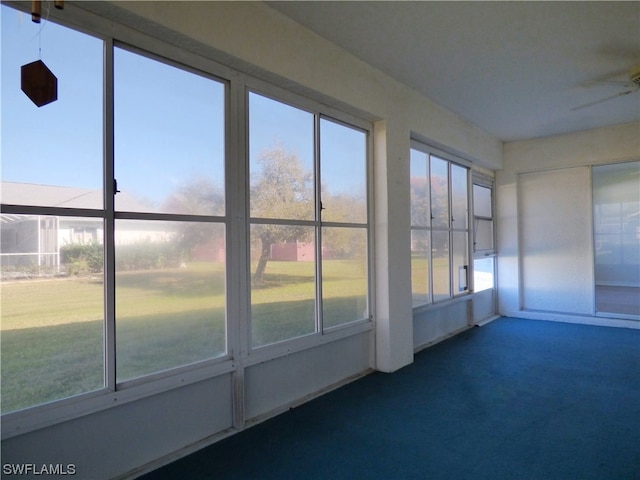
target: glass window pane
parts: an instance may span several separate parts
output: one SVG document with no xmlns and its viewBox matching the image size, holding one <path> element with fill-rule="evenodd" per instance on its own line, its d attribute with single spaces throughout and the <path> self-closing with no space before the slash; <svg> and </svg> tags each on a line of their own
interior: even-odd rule
<svg viewBox="0 0 640 480">
<path fill-rule="evenodd" d="M 316 332 L 315 299 L 315 251 L 314 228 L 303 226 L 255 224 L 251 226 L 251 269 L 252 275 L 251 298 L 251 326 L 252 345 L 256 347 L 289 339 Z"/>
<path fill-rule="evenodd" d="M 454 295 L 462 293 L 468 290 L 469 286 L 469 276 L 468 233 L 464 232 L 455 231 L 452 232 L 453 244 L 453 250 L 452 254 L 453 264 L 453 277 Z"/>
<path fill-rule="evenodd" d="M 430 301 L 429 291 L 430 231 L 418 230 L 412 230 L 411 235 L 411 269 L 412 289 L 413 305 L 415 306 L 427 303 Z"/>
<path fill-rule="evenodd" d="M 435 228 L 449 228 L 449 201 L 448 170 L 448 162 L 439 158 L 431 156 L 430 167 L 431 206 L 432 226 Z"/>
<path fill-rule="evenodd" d="M 116 325 L 117 381 L 121 381 L 222 355 L 226 352 L 225 326 L 225 234 L 223 225 L 215 223 L 116 220 Z"/>
<path fill-rule="evenodd" d="M 367 223 L 367 188 L 366 165 L 367 153 L 365 133 L 327 120 L 323 118 L 320 123 L 320 146 L 322 220 L 335 222 Z"/>
<path fill-rule="evenodd" d="M 475 228 L 475 240 L 474 251 L 494 250 L 493 220 L 476 219 L 474 220 Z"/>
<path fill-rule="evenodd" d="M 47 21 L 44 28 L 30 21 L 25 14 L 2 5 L 1 19 L 2 69 L 1 95 L 2 115 L 0 141 L 2 163 L 0 197 L 1 203 L 10 204 L 100 209 L 103 205 L 103 177 L 102 173 L 103 147 L 103 99 L 102 95 L 103 73 L 103 41 Z M 43 36 L 42 60 L 58 80 L 57 100 L 38 108 L 21 90 L 21 66 L 34 62 L 39 58 L 39 38 Z"/>
<path fill-rule="evenodd" d="M 429 226 L 430 222 L 430 209 L 428 175 L 428 155 L 425 153 L 411 148 L 410 155 L 410 183 L 411 205 L 411 226 Z"/>
<path fill-rule="evenodd" d="M 292 219 L 315 220 L 314 203 L 314 118 L 312 114 L 251 92 L 249 96 L 249 140 L 250 162 L 250 215 L 255 218 Z"/>
<path fill-rule="evenodd" d="M 480 185 L 474 184 L 473 187 L 474 213 L 475 216 L 480 216 L 490 218 L 492 217 L 492 210 L 491 189 Z"/>
<path fill-rule="evenodd" d="M 0 283 L 2 374 L 2 413 L 72 396 L 104 387 L 103 343 L 104 316 L 103 253 L 102 238 L 103 224 L 101 219 L 42 216 L 10 215 L 2 214 L 0 218 L 2 279 Z M 79 228 L 87 235 L 83 238 L 73 234 Z"/>
<path fill-rule="evenodd" d="M 452 199 L 452 228 L 457 229 L 468 229 L 468 188 L 467 177 L 468 169 L 451 163 L 451 177 Z"/>
<path fill-rule="evenodd" d="M 224 84 L 122 49 L 115 49 L 114 57 L 115 151 L 115 174 L 120 192 L 115 198 L 115 209 L 121 211 L 154 212 L 185 214 L 224 215 Z"/>
<path fill-rule="evenodd" d="M 325 329 L 352 321 L 368 318 L 367 289 L 367 229 L 359 228 L 331 227 L 322 229 L 322 291 L 323 325 Z"/>
<path fill-rule="evenodd" d="M 595 289 L 596 311 L 626 315 L 640 316 L 640 214 L 640 162 L 630 162 L 594 167 L 592 172 L 593 186 L 595 263 Z"/>
<path fill-rule="evenodd" d="M 479 292 L 485 290 L 494 288 L 494 257 L 488 257 L 480 259 L 474 259 L 474 291 Z"/>
<path fill-rule="evenodd" d="M 450 288 L 449 248 L 449 231 L 432 231 L 432 267 L 433 289 L 433 300 L 436 301 L 451 297 Z"/>
</svg>

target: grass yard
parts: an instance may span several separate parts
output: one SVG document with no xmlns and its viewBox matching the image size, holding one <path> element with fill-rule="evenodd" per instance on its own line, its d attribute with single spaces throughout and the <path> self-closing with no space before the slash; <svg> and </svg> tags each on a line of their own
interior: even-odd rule
<svg viewBox="0 0 640 480">
<path fill-rule="evenodd" d="M 436 299 L 448 298 L 450 294 L 449 278 L 450 274 L 450 268 L 448 259 L 444 258 L 436 258 L 432 260 L 432 272 L 429 271 L 429 259 L 426 254 L 420 253 L 413 253 L 411 260 L 411 273 L 412 291 L 414 306 L 423 304 L 429 302 L 429 288 L 430 272 L 433 283 L 432 288 L 432 293 Z"/>
<path fill-rule="evenodd" d="M 2 329 L 1 345 L 2 361 L 2 413 L 27 406 L 101 388 L 103 384 L 103 285 L 92 278 L 77 279 L 35 280 L 1 283 Z"/>
<path fill-rule="evenodd" d="M 69 278 L 5 282 L 1 284 L 2 413 L 103 388 L 104 328 L 104 287 L 100 278 L 73 277 Z M 185 268 L 126 272 L 118 273 L 116 283 L 116 340 L 117 376 L 120 381 L 222 355 L 226 350 L 224 267 L 210 263 L 192 263 Z M 312 263 L 271 261 L 267 266 L 264 284 L 252 289 L 252 340 L 254 345 L 264 345 L 315 331 L 314 271 Z M 366 275 L 351 262 L 331 260 L 323 262 L 323 313 L 326 327 L 362 318 L 366 311 Z"/>
</svg>

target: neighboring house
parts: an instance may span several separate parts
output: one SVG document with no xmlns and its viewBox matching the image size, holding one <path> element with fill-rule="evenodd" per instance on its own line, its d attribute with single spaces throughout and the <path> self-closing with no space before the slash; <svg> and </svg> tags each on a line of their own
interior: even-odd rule
<svg viewBox="0 0 640 480">
<path fill-rule="evenodd" d="M 315 255 L 315 248 L 314 243 L 293 241 L 295 242 L 290 242 L 276 243 L 271 246 L 270 257 L 268 259 L 278 261 L 314 261 Z M 322 256 L 325 260 L 333 258 L 332 251 L 324 247 L 322 251 Z"/>
<path fill-rule="evenodd" d="M 271 245 L 270 260 L 281 261 L 314 261 L 315 257 L 314 247 L 313 243 L 294 241 L 296 242 L 278 243 Z"/>
<path fill-rule="evenodd" d="M 60 269 L 60 247 L 66 244 L 81 243 L 102 242 L 103 234 L 103 222 L 101 218 L 30 215 L 20 215 L 2 214 L 0 218 L 0 236 L 1 240 L 0 263 L 5 271 L 10 267 L 31 267 Z M 98 190 L 2 181 L 0 195 L 2 204 L 29 205 L 36 201 L 42 205 L 61 208 L 79 208 L 100 209 L 102 205 L 102 192 Z"/>
<path fill-rule="evenodd" d="M 226 250 L 223 236 L 212 240 L 208 243 L 202 243 L 194 247 L 191 253 L 191 260 L 196 261 L 201 261 L 226 262 Z"/>
<path fill-rule="evenodd" d="M 18 215 L 9 215 L 3 214 L 0 218 L 0 264 L 5 271 L 9 267 L 27 267 L 31 266 L 44 267 L 60 267 L 59 251 L 60 240 L 59 235 L 61 231 L 58 217 L 49 217 Z"/>
<path fill-rule="evenodd" d="M 23 215 L 4 214 L 0 215 L 0 264 L 5 275 L 12 270 L 30 268 L 36 268 L 41 272 L 59 272 L 61 266 L 60 249 L 66 245 L 75 244 L 103 243 L 104 233 L 103 217 Z M 101 210 L 103 205 L 102 190 L 11 182 L 1 182 L 0 199 L 3 204 L 14 205 L 30 205 L 35 201 L 42 205 L 59 208 L 76 208 Z M 117 230 L 116 242 L 121 245 L 130 244 L 142 241 L 164 241 L 172 235 L 175 225 L 160 221 L 147 222 L 125 221 L 118 225 Z M 215 239 L 208 244 L 194 246 L 193 257 L 199 260 L 219 260 L 224 257 L 224 240 Z M 147 212 L 150 208 L 125 192 L 120 192 L 118 196 L 118 208 L 127 211 Z"/>
</svg>

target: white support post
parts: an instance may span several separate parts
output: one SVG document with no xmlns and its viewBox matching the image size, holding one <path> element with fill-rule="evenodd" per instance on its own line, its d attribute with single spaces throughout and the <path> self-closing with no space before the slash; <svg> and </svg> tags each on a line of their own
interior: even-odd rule
<svg viewBox="0 0 640 480">
<path fill-rule="evenodd" d="M 375 245 L 376 291 L 375 299 L 376 339 L 376 369 L 385 372 L 393 372 L 413 362 L 413 326 L 410 269 L 410 216 L 409 173 L 410 132 L 407 128 L 389 121 L 379 121 L 374 126 L 374 171 Z"/>
</svg>

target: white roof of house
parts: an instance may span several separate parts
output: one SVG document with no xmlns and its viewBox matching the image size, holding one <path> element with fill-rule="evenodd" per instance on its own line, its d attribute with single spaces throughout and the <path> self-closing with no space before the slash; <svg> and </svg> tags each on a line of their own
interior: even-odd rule
<svg viewBox="0 0 640 480">
<path fill-rule="evenodd" d="M 37 205 L 54 207 L 73 208 L 80 208 L 101 209 L 103 206 L 103 195 L 101 190 L 86 189 L 82 188 L 11 182 L 2 181 L 0 189 L 0 202 L 4 204 L 25 205 Z"/>
<path fill-rule="evenodd" d="M 0 203 L 14 205 L 32 205 L 65 208 L 74 208 L 103 209 L 103 189 L 91 189 L 75 187 L 36 184 L 2 181 L 0 185 Z M 120 192 L 118 196 L 118 210 L 142 212 L 151 211 L 150 206 L 145 204 L 126 192 Z"/>
</svg>

